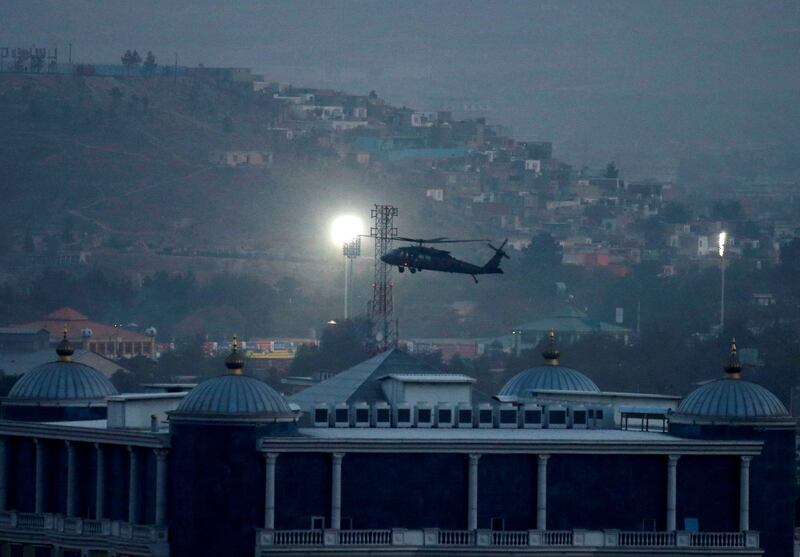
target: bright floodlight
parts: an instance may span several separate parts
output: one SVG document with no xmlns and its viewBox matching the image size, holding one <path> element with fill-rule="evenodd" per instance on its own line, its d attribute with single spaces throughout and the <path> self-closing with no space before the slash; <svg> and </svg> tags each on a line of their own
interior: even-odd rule
<svg viewBox="0 0 800 557">
<path fill-rule="evenodd" d="M 336 246 L 341 246 L 356 239 L 359 235 L 363 233 L 363 223 L 361 219 L 353 215 L 344 215 L 335 219 L 331 226 L 331 239 Z"/>
<path fill-rule="evenodd" d="M 719 255 L 720 257 L 724 257 L 725 248 L 727 235 L 725 231 L 723 231 L 719 233 L 718 242 L 718 249 Z"/>
</svg>

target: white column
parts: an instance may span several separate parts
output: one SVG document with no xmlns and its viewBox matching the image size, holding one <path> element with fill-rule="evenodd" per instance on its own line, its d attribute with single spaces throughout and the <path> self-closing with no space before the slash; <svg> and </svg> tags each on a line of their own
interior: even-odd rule
<svg viewBox="0 0 800 557">
<path fill-rule="evenodd" d="M 131 524 L 135 524 L 138 518 L 138 462 L 136 449 L 132 446 L 128 446 L 130 466 L 129 467 L 129 495 L 128 522 Z"/>
<path fill-rule="evenodd" d="M 156 526 L 164 526 L 166 523 L 167 507 L 167 459 L 168 451 L 165 449 L 155 449 L 156 461 L 156 481 L 155 504 L 155 522 Z"/>
<path fill-rule="evenodd" d="M 102 445 L 95 443 L 96 455 L 96 481 L 95 514 L 95 518 L 99 520 L 104 518 L 105 496 L 105 467 L 104 450 Z"/>
<path fill-rule="evenodd" d="M 741 456 L 740 467 L 740 504 L 739 523 L 740 531 L 749 531 L 749 479 L 750 463 L 752 459 L 752 456 Z"/>
<path fill-rule="evenodd" d="M 667 508 L 666 527 L 667 531 L 672 531 L 676 530 L 676 508 L 677 486 L 677 465 L 680 455 L 668 455 L 667 493 Z"/>
<path fill-rule="evenodd" d="M 537 521 L 536 526 L 538 530 L 546 530 L 547 512 L 547 462 L 551 455 L 538 455 L 537 493 Z"/>
<path fill-rule="evenodd" d="M 264 529 L 274 529 L 275 519 L 275 483 L 276 461 L 279 453 L 265 453 L 266 465 L 265 501 L 265 510 Z"/>
<path fill-rule="evenodd" d="M 34 439 L 36 459 L 35 482 L 35 506 L 34 513 L 44 513 L 44 462 L 45 458 L 44 451 L 44 444 L 38 439 Z"/>
<path fill-rule="evenodd" d="M 342 460 L 345 453 L 332 453 L 332 486 L 331 509 L 331 523 L 330 528 L 338 530 L 341 526 L 341 482 Z"/>
<path fill-rule="evenodd" d="M 76 448 L 73 442 L 66 441 L 67 455 L 67 490 L 66 513 L 68 517 L 75 517 L 77 508 L 77 476 L 76 453 Z"/>
<path fill-rule="evenodd" d="M 476 530 L 478 521 L 478 464 L 481 454 L 469 454 L 468 494 L 468 530 Z"/>
<path fill-rule="evenodd" d="M 6 510 L 7 498 L 7 468 L 6 441 L 5 437 L 0 437 L 0 511 Z"/>
</svg>

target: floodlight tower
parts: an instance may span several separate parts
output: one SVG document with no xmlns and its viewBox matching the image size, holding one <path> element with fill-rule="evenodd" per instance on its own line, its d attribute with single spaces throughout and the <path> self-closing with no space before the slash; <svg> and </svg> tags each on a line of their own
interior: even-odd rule
<svg viewBox="0 0 800 557">
<path fill-rule="evenodd" d="M 721 274 L 720 319 L 720 334 L 724 333 L 725 305 L 725 252 L 727 237 L 727 233 L 724 231 L 720 231 L 718 238 L 718 253 L 720 258 Z"/>
<path fill-rule="evenodd" d="M 352 307 L 352 280 L 354 259 L 358 258 L 361 254 L 361 238 L 358 236 L 342 245 L 343 254 L 345 258 L 345 287 L 344 310 L 344 316 L 345 320 L 351 318 L 352 314 L 351 305 Z"/>
<path fill-rule="evenodd" d="M 393 284 L 390 277 L 391 267 L 381 259 L 389 251 L 393 238 L 397 236 L 397 230 L 394 226 L 394 217 L 398 215 L 398 209 L 390 205 L 375 205 L 371 212 L 373 224 L 370 230 L 370 235 L 374 240 L 374 279 L 372 284 L 373 294 L 368 310 L 372 328 L 371 342 L 376 352 L 383 352 L 397 345 L 397 328 L 396 323 L 393 319 L 393 299 L 392 292 Z"/>
<path fill-rule="evenodd" d="M 352 272 L 354 259 L 360 256 L 361 252 L 361 240 L 360 236 L 363 231 L 363 224 L 360 218 L 352 215 L 344 215 L 335 219 L 331 226 L 331 238 L 335 245 L 342 247 L 342 252 L 345 258 L 345 268 L 344 273 L 345 277 L 344 298 L 344 318 L 347 319 L 351 317 L 351 304 Z"/>
</svg>

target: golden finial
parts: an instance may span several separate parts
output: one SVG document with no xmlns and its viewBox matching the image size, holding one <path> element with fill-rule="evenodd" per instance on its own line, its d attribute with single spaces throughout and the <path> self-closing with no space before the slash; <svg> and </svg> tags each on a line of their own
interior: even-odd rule
<svg viewBox="0 0 800 557">
<path fill-rule="evenodd" d="M 542 354 L 544 358 L 549 365 L 556 366 L 559 364 L 559 360 L 560 352 L 557 350 L 555 330 L 551 328 L 548 334 L 547 346 Z"/>
<path fill-rule="evenodd" d="M 234 375 L 241 375 L 244 364 L 244 360 L 238 350 L 238 343 L 237 336 L 233 335 L 231 346 L 231 351 L 225 361 L 226 368 Z"/>
<path fill-rule="evenodd" d="M 724 369 L 728 378 L 734 379 L 738 379 L 741 377 L 742 367 L 737 352 L 737 347 L 735 337 L 731 341 L 729 359 L 727 364 Z"/>
<path fill-rule="evenodd" d="M 58 360 L 64 362 L 68 362 L 72 361 L 72 357 L 74 353 L 74 349 L 68 339 L 68 328 L 66 323 L 63 328 L 63 334 L 61 342 L 57 345 L 56 352 L 58 356 Z"/>
</svg>

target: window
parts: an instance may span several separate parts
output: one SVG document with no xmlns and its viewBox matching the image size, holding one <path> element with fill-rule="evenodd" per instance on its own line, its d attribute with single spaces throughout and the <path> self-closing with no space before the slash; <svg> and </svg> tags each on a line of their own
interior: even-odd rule
<svg viewBox="0 0 800 557">
<path fill-rule="evenodd" d="M 385 423 L 390 421 L 390 410 L 387 408 L 378 408 L 376 414 L 376 421 L 379 422 Z"/>
<path fill-rule="evenodd" d="M 458 418 L 459 424 L 472 424 L 472 411 L 469 409 L 462 409 L 458 411 Z"/>
<path fill-rule="evenodd" d="M 504 529 L 504 519 L 501 517 L 492 517 L 491 520 L 491 530 L 494 531 L 503 531 Z"/>
<path fill-rule="evenodd" d="M 328 410 L 325 408 L 319 408 L 315 410 L 315 415 L 314 419 L 315 423 L 328 423 Z"/>
<path fill-rule="evenodd" d="M 513 424 L 517 423 L 517 414 L 516 410 L 510 409 L 500 409 L 500 424 Z"/>
<path fill-rule="evenodd" d="M 491 409 L 480 409 L 479 412 L 479 422 L 483 424 L 492 423 L 493 419 L 493 414 Z"/>
<path fill-rule="evenodd" d="M 357 408 L 356 411 L 356 422 L 360 423 L 364 423 L 369 421 L 369 413 L 367 408 Z"/>
<path fill-rule="evenodd" d="M 585 425 L 587 421 L 587 415 L 585 410 L 575 410 L 573 413 L 573 423 L 577 425 Z"/>
<path fill-rule="evenodd" d="M 562 425 L 566 424 L 566 410 L 552 410 L 549 414 L 549 423 L 555 425 Z"/>
<path fill-rule="evenodd" d="M 603 420 L 603 411 L 602 409 L 598 409 L 596 410 L 595 411 L 595 418 L 598 420 Z"/>
<path fill-rule="evenodd" d="M 541 423 L 541 410 L 524 410 L 524 420 L 526 424 L 537 424 Z"/>
<path fill-rule="evenodd" d="M 397 419 L 398 423 L 407 423 L 411 421 L 410 409 L 406 408 L 401 408 L 397 410 Z"/>
<path fill-rule="evenodd" d="M 590 419 L 594 419 L 595 415 L 593 408 L 588 410 L 588 415 Z"/>
<path fill-rule="evenodd" d="M 335 410 L 335 422 L 340 423 L 348 422 L 349 418 L 349 413 L 347 408 L 340 408 Z"/>
<path fill-rule="evenodd" d="M 325 528 L 325 517 L 313 516 L 311 519 L 311 530 L 321 530 Z"/>
<path fill-rule="evenodd" d="M 452 411 L 449 409 L 440 409 L 439 412 L 438 419 L 439 423 L 450 423 L 452 420 Z"/>
<path fill-rule="evenodd" d="M 432 417 L 432 413 L 430 409 L 418 409 L 418 422 L 423 423 L 429 423 Z"/>
</svg>

